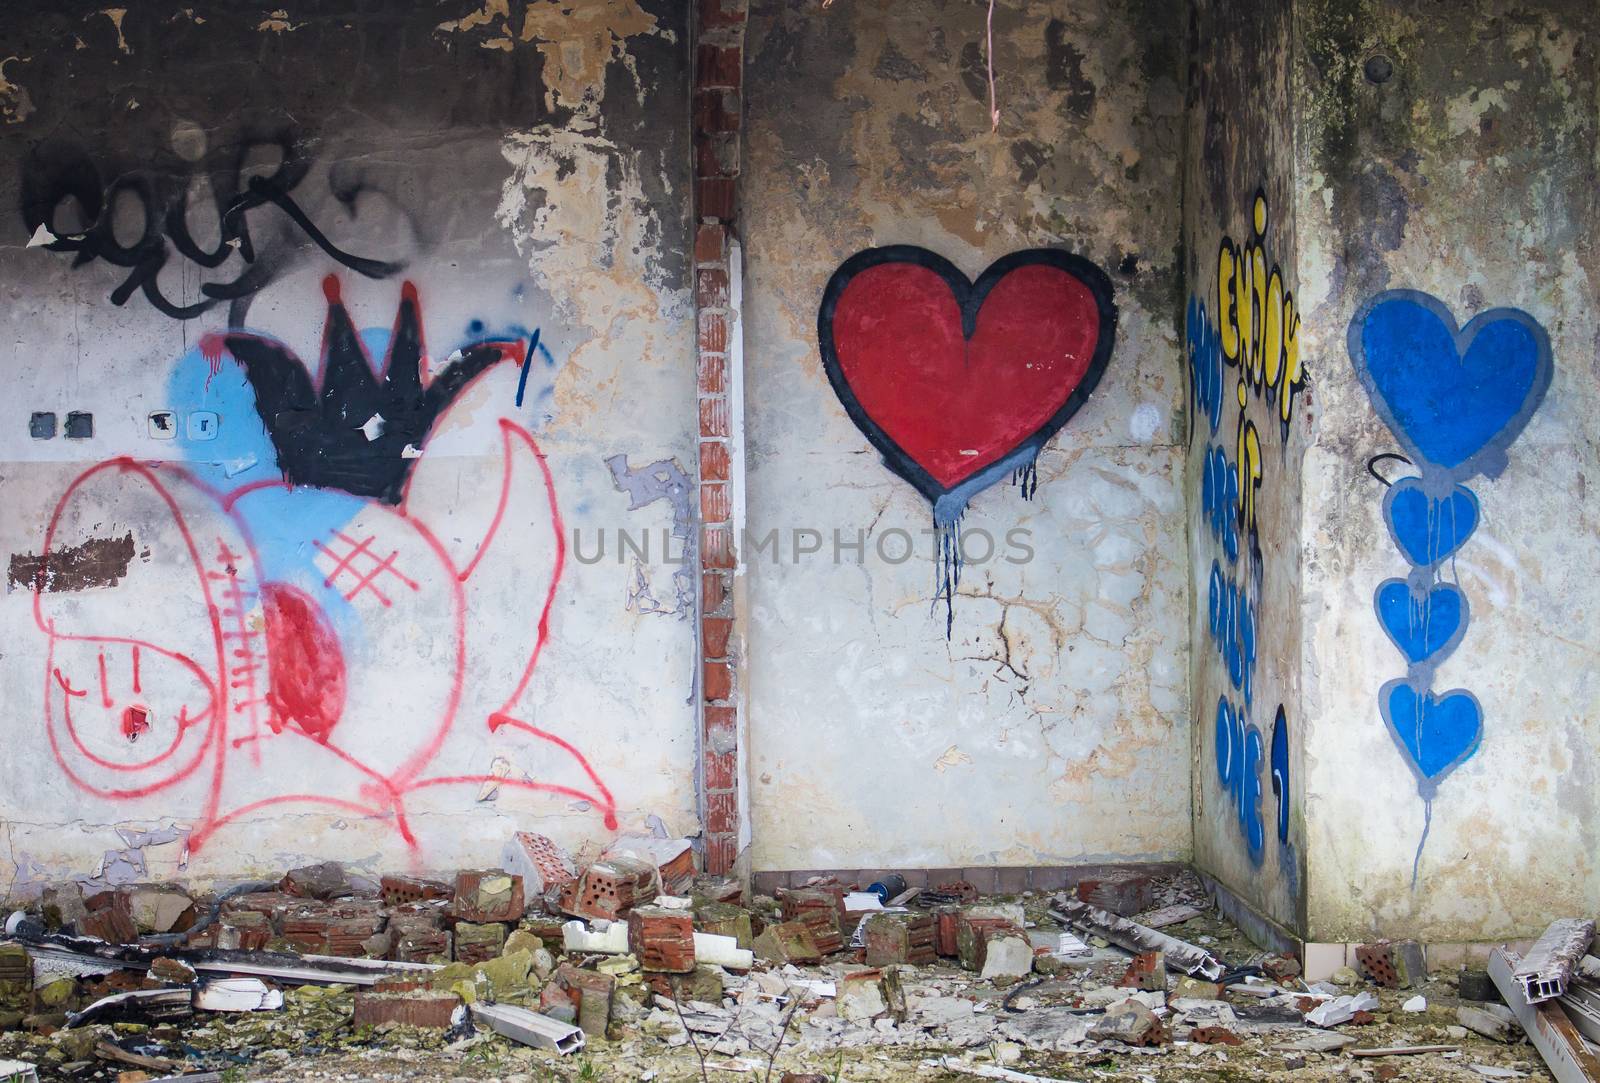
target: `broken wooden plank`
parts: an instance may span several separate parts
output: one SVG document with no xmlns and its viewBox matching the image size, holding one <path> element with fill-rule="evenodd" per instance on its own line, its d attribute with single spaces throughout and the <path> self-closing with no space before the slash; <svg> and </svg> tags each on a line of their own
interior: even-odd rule
<svg viewBox="0 0 1600 1083">
<path fill-rule="evenodd" d="M 1515 954 L 1500 946 L 1492 951 L 1488 963 L 1488 974 L 1552 1073 L 1560 1083 L 1600 1083 L 1600 1060 L 1590 1051 L 1579 1032 L 1558 1002 L 1548 1000 L 1533 1004 L 1524 999 L 1522 982 L 1513 973 L 1522 960 Z"/>
<path fill-rule="evenodd" d="M 1526 1000 L 1531 1004 L 1553 999 L 1563 994 L 1594 938 L 1596 926 L 1594 921 L 1588 919 L 1566 918 L 1553 922 L 1522 959 L 1513 973 Z"/>
</svg>

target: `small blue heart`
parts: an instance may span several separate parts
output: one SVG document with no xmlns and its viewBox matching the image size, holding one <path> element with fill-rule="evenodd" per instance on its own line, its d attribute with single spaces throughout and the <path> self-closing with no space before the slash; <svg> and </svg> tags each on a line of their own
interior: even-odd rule
<svg viewBox="0 0 1600 1083">
<path fill-rule="evenodd" d="M 1457 689 L 1438 696 L 1431 692 L 1421 695 L 1402 679 L 1387 683 L 1381 694 L 1387 723 L 1417 772 L 1428 782 L 1435 782 L 1475 753 L 1481 740 L 1481 708 L 1472 693 Z"/>
<path fill-rule="evenodd" d="M 1411 563 L 1421 567 L 1429 567 L 1446 559 L 1457 551 L 1475 530 L 1479 519 L 1479 507 L 1475 495 L 1467 488 L 1457 485 L 1446 499 L 1434 499 L 1425 492 L 1419 478 L 1407 478 L 1393 483 L 1385 499 L 1384 513 L 1393 537 Z"/>
<path fill-rule="evenodd" d="M 1383 582 L 1376 593 L 1376 607 L 1380 622 L 1398 649 L 1414 664 L 1436 656 L 1448 655 L 1464 632 L 1469 614 L 1465 595 L 1456 586 L 1448 584 L 1433 585 L 1425 594 L 1415 594 L 1405 579 L 1391 579 Z"/>
<path fill-rule="evenodd" d="M 1505 307 L 1486 311 L 1458 330 L 1448 306 L 1434 297 L 1412 289 L 1379 293 L 1364 304 L 1351 323 L 1349 338 L 1350 355 L 1378 413 L 1418 466 L 1428 464 L 1463 477 L 1482 470 L 1495 475 L 1507 448 L 1516 439 L 1542 400 L 1551 379 L 1549 337 L 1531 315 Z"/>
</svg>

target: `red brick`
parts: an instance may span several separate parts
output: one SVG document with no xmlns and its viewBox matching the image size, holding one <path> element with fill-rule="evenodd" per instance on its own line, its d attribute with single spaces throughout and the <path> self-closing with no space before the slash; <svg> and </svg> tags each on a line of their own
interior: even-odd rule
<svg viewBox="0 0 1600 1083">
<path fill-rule="evenodd" d="M 702 481 L 723 481 L 729 479 L 729 452 L 726 443 L 707 441 L 700 443 L 699 474 Z"/>
<path fill-rule="evenodd" d="M 700 29 L 705 30 L 742 26 L 746 17 L 746 0 L 702 0 L 697 5 Z"/>
<path fill-rule="evenodd" d="M 711 702 L 730 698 L 732 691 L 732 669 L 726 662 L 716 661 L 705 661 L 703 665 L 703 693 L 706 701 Z"/>
<path fill-rule="evenodd" d="M 704 758 L 704 785 L 707 791 L 720 790 L 732 790 L 735 783 L 737 757 L 734 752 L 720 754 L 708 753 Z"/>
<path fill-rule="evenodd" d="M 724 268 L 702 268 L 696 272 L 696 301 L 700 307 L 725 307 L 729 300 L 729 274 Z"/>
<path fill-rule="evenodd" d="M 728 340 L 728 326 L 726 314 L 714 311 L 702 311 L 698 318 L 698 344 L 701 351 L 714 354 L 726 353 Z"/>
<path fill-rule="evenodd" d="M 451 885 L 438 881 L 399 875 L 384 875 L 380 880 L 382 897 L 385 905 L 393 907 L 407 903 L 452 898 L 453 892 Z"/>
<path fill-rule="evenodd" d="M 731 618 L 707 617 L 702 620 L 702 641 L 706 658 L 721 658 L 726 657 L 732 626 Z"/>
<path fill-rule="evenodd" d="M 700 436 L 705 437 L 728 437 L 730 433 L 730 417 L 729 404 L 725 398 L 707 398 L 699 401 Z"/>
<path fill-rule="evenodd" d="M 706 832 L 712 835 L 734 833 L 737 829 L 737 803 L 735 794 L 731 792 L 706 793 Z"/>
<path fill-rule="evenodd" d="M 731 178 L 709 177 L 701 177 L 695 181 L 697 212 L 699 217 L 731 221 L 735 215 L 735 182 Z M 721 303 L 726 304 L 726 295 Z"/>
<path fill-rule="evenodd" d="M 736 733 L 737 709 L 731 706 L 706 705 L 703 709 L 703 724 L 708 745 L 719 742 L 725 742 L 731 747 Z M 715 789 L 711 787 L 708 782 L 708 788 Z"/>
<path fill-rule="evenodd" d="M 705 223 L 698 226 L 696 234 L 695 251 L 695 259 L 698 264 L 725 263 L 727 258 L 726 245 L 727 230 L 725 226 L 715 223 Z"/>
<path fill-rule="evenodd" d="M 736 177 L 740 172 L 740 148 L 738 133 L 703 133 L 695 139 L 695 176 L 700 177 Z"/>
<path fill-rule="evenodd" d="M 727 522 L 731 514 L 731 504 L 728 485 L 721 483 L 701 484 L 700 491 L 701 519 L 703 523 L 714 524 Z"/>
<path fill-rule="evenodd" d="M 399 995 L 389 995 L 370 993 L 358 993 L 354 1000 L 353 1025 L 357 1027 L 377 1025 L 390 1022 L 412 1026 L 446 1030 L 451 1024 L 452 1015 L 462 1002 L 455 994 L 434 994 L 415 992 Z"/>
<path fill-rule="evenodd" d="M 696 49 L 696 89 L 719 88 L 739 88 L 743 64 L 742 49 L 737 46 L 732 47 L 702 44 Z"/>
<path fill-rule="evenodd" d="M 703 567 L 725 569 L 732 569 L 736 562 L 733 544 L 733 533 L 731 525 L 725 522 L 721 524 L 703 526 L 701 532 L 701 562 Z"/>
<path fill-rule="evenodd" d="M 702 606 L 705 613 L 713 613 L 722 609 L 728 595 L 725 572 L 709 571 L 702 574 Z"/>
<path fill-rule="evenodd" d="M 700 354 L 697 360 L 698 391 L 702 395 L 722 395 L 726 393 L 725 376 L 725 357 L 721 354 L 708 354 Z"/>
<path fill-rule="evenodd" d="M 451 914 L 459 920 L 473 923 L 508 922 L 520 920 L 525 910 L 523 877 L 500 870 L 459 871 L 455 880 Z M 496 898 L 490 898 L 482 889 L 485 881 L 502 882 L 509 880 L 509 889 Z"/>
<path fill-rule="evenodd" d="M 694 126 L 697 133 L 725 133 L 736 132 L 740 130 L 741 96 L 737 90 L 697 90 L 694 96 L 693 111 Z"/>
<path fill-rule="evenodd" d="M 706 842 L 706 871 L 713 875 L 722 875 L 732 872 L 737 860 L 737 839 L 735 834 L 730 833 L 719 835 L 708 835 Z"/>
<path fill-rule="evenodd" d="M 628 936 L 629 950 L 638 959 L 641 969 L 652 972 L 687 973 L 693 970 L 695 965 L 693 918 L 689 912 L 658 907 L 637 907 L 628 914 Z"/>
</svg>

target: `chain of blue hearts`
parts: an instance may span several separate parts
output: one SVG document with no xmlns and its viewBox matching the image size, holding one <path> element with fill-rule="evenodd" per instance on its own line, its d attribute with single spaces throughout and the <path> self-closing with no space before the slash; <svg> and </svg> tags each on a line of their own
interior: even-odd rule
<svg viewBox="0 0 1600 1083">
<path fill-rule="evenodd" d="M 1407 663 L 1406 676 L 1388 681 L 1379 689 L 1379 714 L 1414 777 L 1424 806 L 1424 823 L 1412 866 L 1415 885 L 1440 783 L 1475 754 L 1483 741 L 1484 711 L 1475 694 L 1464 688 L 1435 691 L 1439 668 L 1461 643 L 1469 620 L 1469 604 L 1456 576 L 1446 583 L 1441 573 L 1480 525 L 1478 498 L 1463 482 L 1476 476 L 1497 479 L 1507 466 L 1507 451 L 1539 407 L 1551 381 L 1552 363 L 1548 335 L 1532 317 L 1518 309 L 1498 308 L 1483 312 L 1459 329 L 1447 305 L 1419 290 L 1392 290 L 1377 294 L 1360 306 L 1349 327 L 1348 348 L 1357 374 L 1375 410 L 1405 453 L 1376 455 L 1367 468 L 1388 487 L 1382 510 L 1390 535 L 1412 569 L 1406 577 L 1383 580 L 1374 594 L 1378 622 Z M 1413 466 L 1419 473 L 1389 482 L 1378 464 L 1393 459 Z"/>
</svg>

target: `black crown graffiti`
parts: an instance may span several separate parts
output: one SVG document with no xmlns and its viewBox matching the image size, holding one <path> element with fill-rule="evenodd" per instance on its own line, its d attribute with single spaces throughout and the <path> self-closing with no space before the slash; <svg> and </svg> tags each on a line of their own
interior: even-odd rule
<svg viewBox="0 0 1600 1083">
<path fill-rule="evenodd" d="M 331 274 L 323 282 L 329 308 L 323 332 L 321 362 L 316 377 L 290 348 L 273 338 L 242 332 L 216 333 L 203 338 L 200 349 L 215 367 L 225 351 L 240 364 L 255 393 L 257 411 L 269 435 L 285 480 L 292 485 L 339 490 L 399 505 L 413 465 L 438 417 L 477 377 L 502 360 L 521 360 L 522 343 L 480 342 L 461 349 L 424 383 L 424 338 L 416 288 L 405 282 L 383 366 L 376 374 L 362 340 L 340 296 L 339 281 Z"/>
</svg>

